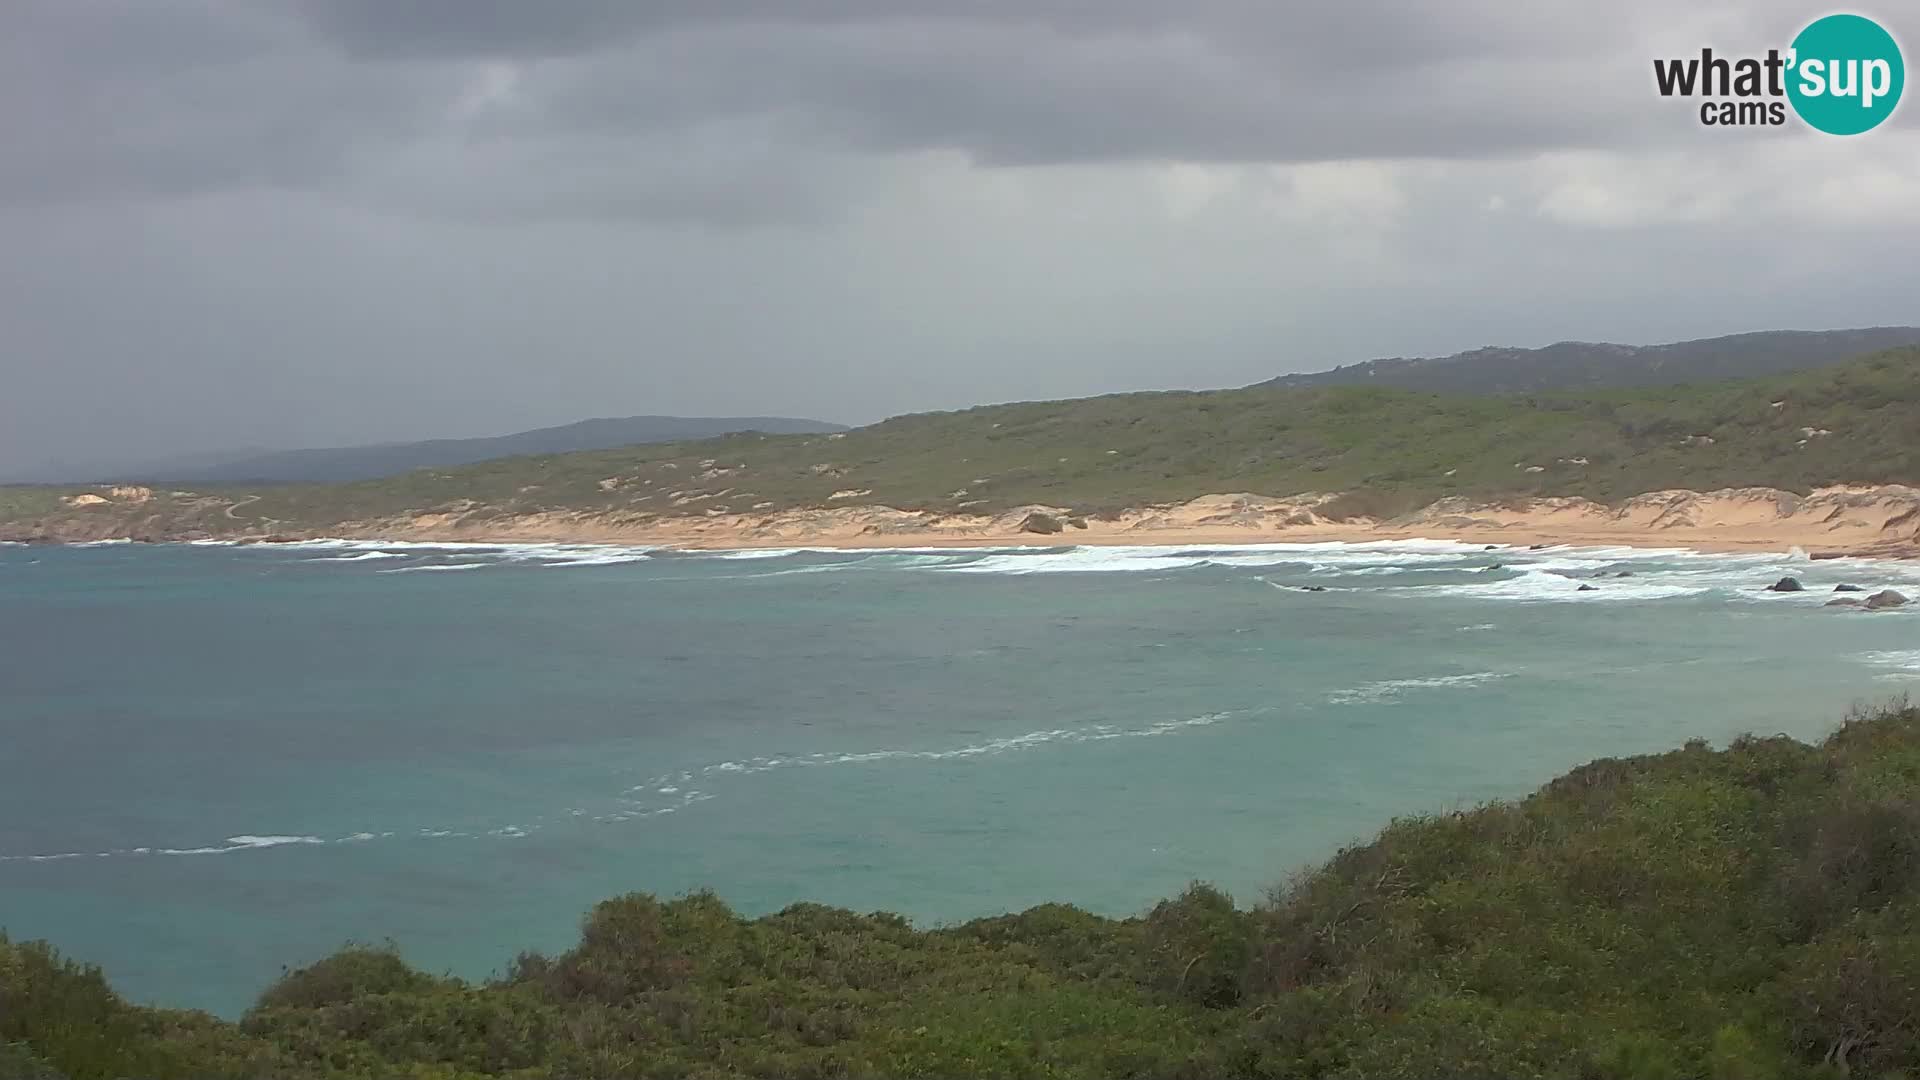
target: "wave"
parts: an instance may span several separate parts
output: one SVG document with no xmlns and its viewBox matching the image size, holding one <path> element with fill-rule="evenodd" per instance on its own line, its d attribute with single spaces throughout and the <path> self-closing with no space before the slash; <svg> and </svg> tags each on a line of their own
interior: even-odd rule
<svg viewBox="0 0 1920 1080">
<path fill-rule="evenodd" d="M 1395 590 L 1416 592 L 1422 595 L 1532 602 L 1612 602 L 1658 600 L 1701 595 L 1713 591 L 1712 584 L 1661 583 L 1640 577 L 1625 579 L 1612 578 L 1592 582 L 1558 573 L 1514 566 L 1520 572 L 1514 576 L 1491 582 L 1387 587 Z M 1583 592 L 1582 585 L 1592 585 Z"/>
<path fill-rule="evenodd" d="M 1337 691 L 1327 697 L 1329 703 L 1340 704 L 1373 703 L 1397 699 L 1409 691 L 1415 690 L 1474 686 L 1510 677 L 1512 673 L 1484 671 L 1457 675 L 1387 680 L 1366 683 L 1347 690 Z"/>
<path fill-rule="evenodd" d="M 1211 713 L 1131 728 L 1102 724 L 1034 731 L 945 749 L 887 749 L 762 756 L 718 762 L 659 775 L 628 788 L 605 813 L 591 814 L 578 806 L 567 809 L 562 816 L 612 824 L 670 815 L 717 796 L 693 786 L 699 779 L 762 773 L 784 768 L 871 764 L 890 761 L 939 761 L 981 759 L 1058 743 L 1085 743 L 1161 736 L 1213 725 L 1252 713 L 1248 711 Z M 397 838 L 423 839 L 519 839 L 543 828 L 545 817 L 519 824 L 468 828 L 422 827 L 409 831 L 360 831 L 327 839 L 316 835 L 234 835 L 220 844 L 189 847 L 146 846 L 94 852 L 0 855 L 0 862 L 45 862 L 87 858 L 223 855 L 292 845 L 317 846 L 364 843 Z M 669 796 L 664 806 L 634 795 Z"/>
<path fill-rule="evenodd" d="M 30 855 L 0 855 L 0 861 L 18 861 L 41 862 L 93 857 L 100 858 L 127 856 L 175 856 L 220 855 L 292 845 L 320 845 L 330 842 L 319 837 L 304 835 L 263 835 L 243 834 L 227 838 L 223 844 L 185 848 L 159 847 L 139 847 L 96 852 L 70 852 Z M 336 842 L 347 842 L 374 838 L 375 834 L 355 834 Z"/>
<path fill-rule="evenodd" d="M 491 543 L 372 541 L 322 539 L 270 545 L 252 545 L 257 548 L 287 549 L 350 553 L 309 558 L 305 562 L 353 562 L 408 557 L 413 555 L 455 553 L 476 557 L 487 557 L 488 562 L 428 565 L 405 568 L 424 570 L 465 568 L 499 564 L 529 563 L 549 567 L 602 566 L 636 562 L 651 558 L 656 548 L 618 545 L 555 543 Z"/>
<path fill-rule="evenodd" d="M 543 567 L 558 568 L 616 565 L 634 563 L 649 560 L 651 556 L 644 553 L 607 553 L 603 554 L 585 554 L 574 557 L 544 561 L 539 564 Z"/>
<path fill-rule="evenodd" d="M 1007 574 L 1164 571 L 1189 568 L 1206 562 L 1206 556 L 1180 553 L 1171 554 L 1163 547 L 1114 547 L 1080 547 L 1031 553 L 1003 553 L 945 567 L 946 572 Z"/>
<path fill-rule="evenodd" d="M 1188 729 L 1211 726 L 1233 718 L 1235 713 L 1222 712 L 1157 723 L 1141 728 L 1122 728 L 1101 724 L 1072 728 L 1044 729 L 943 750 L 884 749 L 867 751 L 823 752 L 800 755 L 763 757 L 716 763 L 697 770 L 702 774 L 752 774 L 784 768 L 856 764 L 901 760 L 943 761 L 993 756 L 1055 743 L 1080 743 L 1167 735 Z"/>
<path fill-rule="evenodd" d="M 1873 651 L 1856 654 L 1853 659 L 1874 667 L 1890 669 L 1875 677 L 1880 680 L 1897 681 L 1920 679 L 1920 649 L 1899 651 Z"/>
<path fill-rule="evenodd" d="M 484 568 L 494 564 L 479 562 L 469 562 L 403 567 L 375 571 L 382 574 L 393 574 L 413 572 L 466 570 Z"/>
<path fill-rule="evenodd" d="M 241 546 L 254 550 L 361 550 L 382 549 L 436 551 L 504 551 L 519 548 L 562 546 L 555 544 L 517 544 L 497 542 L 412 541 L 394 540 L 369 540 L 334 538 L 316 538 L 305 540 L 243 543 Z"/>
</svg>

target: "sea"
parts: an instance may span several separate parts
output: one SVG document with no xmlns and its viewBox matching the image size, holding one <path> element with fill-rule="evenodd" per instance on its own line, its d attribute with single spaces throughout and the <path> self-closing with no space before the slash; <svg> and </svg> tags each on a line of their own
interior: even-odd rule
<svg viewBox="0 0 1920 1080">
<path fill-rule="evenodd" d="M 1493 547 L 1447 542 L 690 552 L 582 545 L 468 545 L 320 541 L 271 545 L 0 546 L 0 929 L 96 964 L 128 998 L 237 1016 L 276 976 L 350 942 L 394 944 L 417 967 L 483 980 L 524 949 L 564 950 L 595 901 L 634 890 L 669 897 L 708 887 L 749 916 L 803 901 L 901 913 L 928 927 L 1059 900 L 1114 916 L 1137 914 L 1196 879 L 1218 883 L 1244 905 L 1401 815 L 1444 812 L 1526 794 L 1574 764 L 1754 732 L 1820 739 L 1851 709 L 1920 688 L 1920 612 L 1829 609 L 1836 584 L 1920 592 L 1917 564 L 1639 549 Z M 1790 574 L 1806 592 L 1764 591 Z"/>
</svg>

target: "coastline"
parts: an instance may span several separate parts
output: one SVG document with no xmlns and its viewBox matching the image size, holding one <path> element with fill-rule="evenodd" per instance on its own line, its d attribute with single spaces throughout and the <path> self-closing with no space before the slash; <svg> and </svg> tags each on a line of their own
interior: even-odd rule
<svg viewBox="0 0 1920 1080">
<path fill-rule="evenodd" d="M 1488 503 L 1445 498 L 1411 514 L 1381 519 L 1327 513 L 1337 496 L 1318 493 L 1282 498 L 1243 494 L 1207 495 L 1177 504 L 1135 508 L 1105 517 L 1081 517 L 1065 506 L 1028 505 L 992 515 L 955 515 L 871 505 L 791 510 L 759 515 L 656 516 L 612 511 L 541 512 L 517 515 L 428 513 L 299 530 L 244 528 L 223 535 L 192 531 L 172 533 L 129 519 L 138 507 L 96 503 L 25 534 L 9 533 L 6 538 L 71 544 L 129 537 L 141 541 L 298 542 L 329 539 L 403 543 L 591 544 L 695 550 L 941 548 L 1028 546 L 1216 546 L 1440 540 L 1483 545 L 1665 548 L 1731 554 L 1804 552 L 1811 557 L 1920 558 L 1920 487 L 1828 487 L 1803 495 L 1767 488 L 1651 492 L 1610 505 L 1565 496 Z"/>
</svg>

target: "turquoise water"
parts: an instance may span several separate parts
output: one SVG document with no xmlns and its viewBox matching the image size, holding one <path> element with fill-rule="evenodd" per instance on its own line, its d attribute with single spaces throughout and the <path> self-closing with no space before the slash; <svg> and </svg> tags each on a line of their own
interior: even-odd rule
<svg viewBox="0 0 1920 1080">
<path fill-rule="evenodd" d="M 0 926 L 95 962 L 131 997 L 234 1014 L 280 971 L 351 941 L 395 940 L 415 964 L 479 978 L 523 948 L 564 948 L 589 904 L 625 890 L 675 894 L 706 885 L 749 914 L 808 899 L 939 923 L 1063 898 L 1103 913 L 1132 914 L 1197 877 L 1219 882 L 1243 900 L 1400 815 L 1520 794 L 1582 760 L 1755 731 L 1821 736 L 1849 706 L 1920 686 L 1920 616 L 1823 610 L 1835 582 L 1920 587 L 1914 565 L 1617 550 L 1496 550 L 1454 544 L 682 554 L 590 547 L 445 548 L 329 542 L 292 546 L 0 547 Z M 1804 595 L 1758 591 L 1789 571 L 1809 583 Z"/>
</svg>

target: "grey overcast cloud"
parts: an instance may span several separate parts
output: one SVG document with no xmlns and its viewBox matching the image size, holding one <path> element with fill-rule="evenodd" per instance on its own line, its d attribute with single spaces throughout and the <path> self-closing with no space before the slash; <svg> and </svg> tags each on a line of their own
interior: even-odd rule
<svg viewBox="0 0 1920 1080">
<path fill-rule="evenodd" d="M 1911 259 L 1920 228 L 1920 109 L 1854 139 L 1789 128 L 1705 129 L 1691 103 L 1656 96 L 1650 61 L 1715 48 L 1761 54 L 1828 9 L 1799 2 L 1725 3 L 1371 0 L 1326 5 L 1223 0 L 556 0 L 10 0 L 0 14 L 0 386 L 0 472 L 182 452 L 478 435 L 624 413 L 782 414 L 858 423 L 905 411 L 1142 388 L 1227 386 L 1369 358 L 1576 339 L 1652 342 L 1749 330 L 1918 323 Z M 1910 6 L 1874 11 L 1895 33 L 1920 34 Z"/>
</svg>

